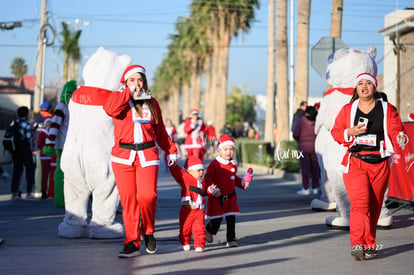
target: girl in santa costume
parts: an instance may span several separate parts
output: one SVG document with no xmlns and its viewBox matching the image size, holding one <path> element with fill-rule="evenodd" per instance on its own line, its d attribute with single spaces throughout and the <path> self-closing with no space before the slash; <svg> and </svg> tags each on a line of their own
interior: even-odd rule
<svg viewBox="0 0 414 275">
<path fill-rule="evenodd" d="M 187 153 L 187 157 L 194 155 L 195 156 L 201 159 L 203 159 L 205 152 L 205 142 L 204 138 L 205 132 L 205 125 L 203 121 L 200 117 L 198 109 L 191 109 L 191 117 L 186 120 L 184 127 L 184 132 L 187 134 L 184 145 Z"/>
<path fill-rule="evenodd" d="M 234 140 L 227 134 L 219 136 L 219 142 L 217 147 L 218 155 L 208 166 L 204 179 L 209 196 L 207 206 L 206 218 L 210 220 L 206 227 L 206 239 L 210 244 L 213 240 L 213 236 L 218 232 L 223 217 L 226 217 L 227 231 L 226 237 L 227 243 L 227 247 L 238 247 L 236 239 L 235 229 L 236 215 L 240 215 L 235 187 L 245 190 L 247 189 L 252 179 L 253 170 L 249 168 L 243 179 L 237 176 L 237 161 L 233 158 L 236 146 Z"/>
<path fill-rule="evenodd" d="M 377 81 L 375 77 L 366 72 L 357 76 L 355 82 L 355 88 L 351 102 L 344 106 L 339 113 L 331 132 L 334 139 L 340 144 L 348 148 L 347 153 L 344 155 L 341 168 L 343 172 L 343 178 L 351 206 L 350 217 L 350 232 L 351 254 L 357 261 L 364 260 L 368 257 L 372 257 L 378 255 L 378 247 L 376 243 L 376 227 L 381 209 L 390 171 L 388 158 L 394 153 L 394 147 L 404 138 L 401 120 L 395 108 L 390 104 L 382 100 L 376 91 Z"/>
<path fill-rule="evenodd" d="M 167 134 L 163 121 L 161 110 L 158 101 L 151 96 L 148 86 L 144 67 L 137 65 L 130 65 L 124 72 L 121 79 L 121 83 L 126 88 L 119 92 L 113 92 L 106 101 L 103 107 L 107 114 L 113 118 L 115 142 L 111 152 L 112 166 L 123 209 L 123 219 L 125 230 L 124 250 L 119 253 L 119 257 L 124 258 L 134 257 L 140 255 L 141 233 L 144 239 L 147 253 L 154 254 L 157 249 L 156 241 L 154 235 L 157 192 L 157 182 L 160 160 L 155 141 L 161 149 L 168 152 L 168 160 L 176 161 L 177 153 L 176 147 Z"/>
<path fill-rule="evenodd" d="M 204 211 L 206 190 L 203 189 L 204 184 L 202 179 L 204 172 L 204 166 L 202 160 L 194 156 L 190 156 L 187 161 L 188 167 L 186 171 L 173 162 L 169 167 L 172 175 L 177 182 L 181 187 L 181 199 L 182 205 L 180 209 L 179 223 L 180 223 L 179 239 L 184 251 L 190 250 L 191 235 L 193 234 L 195 251 L 198 252 L 203 252 L 206 240 L 206 236 L 204 220 Z M 213 184 L 209 190 L 213 190 L 215 186 Z"/>
</svg>

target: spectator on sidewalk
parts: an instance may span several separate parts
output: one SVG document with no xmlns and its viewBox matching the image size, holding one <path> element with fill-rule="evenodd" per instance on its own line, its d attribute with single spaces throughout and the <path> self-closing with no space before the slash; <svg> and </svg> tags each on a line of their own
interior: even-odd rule
<svg viewBox="0 0 414 275">
<path fill-rule="evenodd" d="M 292 119 L 291 130 L 293 133 L 296 124 L 299 119 L 300 118 L 305 115 L 305 112 L 308 105 L 306 101 L 302 101 L 299 107 L 294 114 Z"/>
<path fill-rule="evenodd" d="M 299 159 L 301 171 L 302 179 L 302 189 L 297 192 L 297 194 L 302 195 L 310 195 L 309 184 L 309 174 L 311 174 L 312 180 L 312 184 L 313 194 L 318 194 L 319 182 L 320 170 L 317 159 L 315 148 L 315 144 L 316 136 L 315 132 L 316 108 L 312 106 L 308 106 L 305 111 L 305 115 L 299 118 L 297 122 L 293 132 L 293 136 L 298 144 L 298 149 L 300 152 L 300 159 Z"/>
<path fill-rule="evenodd" d="M 29 121 L 29 110 L 27 106 L 22 106 L 17 109 L 18 118 L 11 123 L 16 123 L 16 128 L 14 140 L 15 144 L 15 148 L 12 152 L 13 166 L 13 172 L 11 188 L 12 197 L 10 198 L 13 200 L 19 199 L 18 193 L 19 189 L 20 177 L 24 167 L 26 172 L 27 192 L 26 199 L 35 199 L 32 195 L 32 191 L 35 181 L 35 166 L 32 152 L 31 143 L 33 132 L 32 126 Z"/>
</svg>

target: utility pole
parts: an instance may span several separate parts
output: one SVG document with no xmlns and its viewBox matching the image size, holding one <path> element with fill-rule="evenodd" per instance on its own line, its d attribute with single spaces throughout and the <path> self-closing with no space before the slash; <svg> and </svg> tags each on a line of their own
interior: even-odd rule
<svg viewBox="0 0 414 275">
<path fill-rule="evenodd" d="M 294 75 L 294 0 L 290 0 L 290 37 L 289 54 L 290 58 L 289 73 L 289 122 L 288 124 L 290 129 L 291 124 L 294 112 L 294 86 L 295 82 Z M 292 137 L 290 130 L 289 131 L 289 141 L 290 139 L 291 141 Z"/>
<path fill-rule="evenodd" d="M 46 30 L 44 26 L 48 23 L 47 6 L 47 0 L 42 0 L 39 29 L 38 44 L 38 51 L 36 65 L 36 81 L 34 95 L 34 99 L 32 108 L 35 113 L 39 111 L 40 105 L 43 101 L 44 85 L 44 70 L 46 42 L 45 40 L 46 38 L 45 34 Z"/>
</svg>

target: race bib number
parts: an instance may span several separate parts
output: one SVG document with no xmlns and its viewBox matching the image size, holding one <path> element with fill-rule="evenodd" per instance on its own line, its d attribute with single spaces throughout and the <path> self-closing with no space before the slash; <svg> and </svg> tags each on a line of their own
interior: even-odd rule
<svg viewBox="0 0 414 275">
<path fill-rule="evenodd" d="M 152 115 L 150 110 L 147 104 L 143 104 L 142 109 L 142 116 L 138 116 L 140 115 L 136 112 L 135 108 L 131 109 L 133 110 L 133 121 L 134 123 L 147 124 L 151 122 L 151 119 Z"/>
<path fill-rule="evenodd" d="M 370 135 L 364 135 L 356 137 L 356 144 L 360 145 L 371 146 L 375 147 L 377 144 L 377 136 L 372 134 L 368 134 Z"/>
</svg>

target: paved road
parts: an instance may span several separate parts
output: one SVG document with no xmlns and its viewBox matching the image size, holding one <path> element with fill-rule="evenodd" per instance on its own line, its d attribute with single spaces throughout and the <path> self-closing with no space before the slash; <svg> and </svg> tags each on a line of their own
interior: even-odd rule
<svg viewBox="0 0 414 275">
<path fill-rule="evenodd" d="M 240 246 L 236 248 L 225 248 L 225 226 L 224 222 L 213 243 L 207 245 L 204 253 L 195 253 L 193 246 L 191 251 L 183 252 L 178 239 L 179 188 L 162 166 L 160 173 L 158 206 L 156 220 L 156 236 L 158 243 L 158 253 L 150 256 L 141 248 L 142 256 L 129 259 L 120 259 L 116 256 L 122 248 L 123 240 L 62 239 L 57 236 L 57 227 L 64 217 L 64 210 L 54 207 L 52 201 L 10 201 L 10 179 L 0 179 L 0 237 L 5 241 L 0 247 L 0 274 L 336 274 L 412 274 L 414 267 L 414 212 L 409 209 L 402 209 L 395 213 L 392 229 L 377 231 L 377 242 L 382 245 L 381 254 L 375 259 L 363 262 L 357 262 L 350 256 L 349 241 L 349 232 L 329 229 L 324 223 L 326 217 L 337 213 L 327 212 L 314 212 L 309 207 L 312 196 L 297 196 L 296 192 L 302 185 L 294 178 L 288 179 L 279 175 L 269 175 L 266 170 L 257 169 L 251 188 L 244 192 L 238 189 L 239 203 L 242 215 L 237 218 L 236 230 Z M 1 165 L 11 173 L 11 164 Z M 117 220 L 122 221 L 121 215 L 117 215 Z"/>
</svg>

